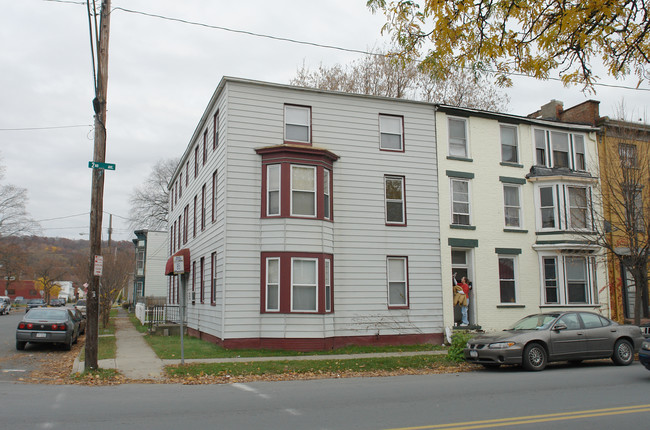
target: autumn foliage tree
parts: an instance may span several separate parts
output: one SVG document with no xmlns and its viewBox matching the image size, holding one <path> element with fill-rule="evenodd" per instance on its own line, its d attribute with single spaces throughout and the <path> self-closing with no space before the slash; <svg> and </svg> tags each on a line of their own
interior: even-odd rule
<svg viewBox="0 0 650 430">
<path fill-rule="evenodd" d="M 40 256 L 40 257 L 33 266 L 34 270 L 35 287 L 37 291 L 42 291 L 43 298 L 48 304 L 51 298 L 57 298 L 60 291 L 60 287 L 56 282 L 64 279 L 67 272 L 67 267 L 63 265 L 59 258 L 55 255 L 50 255 Z"/>
<path fill-rule="evenodd" d="M 367 5 L 373 12 L 382 11 L 388 20 L 383 29 L 390 33 L 399 46 L 401 56 L 418 59 L 423 54 L 425 68 L 439 77 L 455 74 L 459 70 L 468 69 L 480 72 L 490 71 L 496 73 L 501 84 L 509 84 L 511 73 L 519 73 L 541 79 L 547 79 L 552 72 L 559 71 L 564 84 L 577 83 L 589 88 L 599 79 L 594 70 L 594 62 L 599 61 L 605 65 L 608 74 L 614 77 L 637 76 L 640 82 L 649 80 L 647 65 L 650 60 L 650 3 L 646 0 L 550 0 L 530 1 L 508 0 L 400 0 L 396 1 L 368 0 Z"/>
<path fill-rule="evenodd" d="M 103 272 L 100 281 L 99 299 L 100 315 L 100 321 L 104 327 L 108 326 L 111 307 L 123 291 L 127 289 L 132 278 L 134 263 L 134 250 L 132 247 L 119 249 L 117 248 L 108 249 L 104 254 L 103 267 Z"/>
</svg>

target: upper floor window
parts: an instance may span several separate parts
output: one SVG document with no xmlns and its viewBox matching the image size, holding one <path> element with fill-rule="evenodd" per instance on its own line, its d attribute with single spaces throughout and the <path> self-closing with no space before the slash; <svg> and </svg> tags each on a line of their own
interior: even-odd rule
<svg viewBox="0 0 650 430">
<path fill-rule="evenodd" d="M 581 230 L 592 231 L 594 227 L 591 214 L 591 187 L 585 186 L 566 184 L 550 184 L 541 186 L 536 189 L 536 195 L 535 200 L 538 213 L 537 230 Z"/>
<path fill-rule="evenodd" d="M 536 154 L 536 165 L 554 168 L 567 168 L 581 171 L 586 170 L 586 151 L 584 139 L 584 135 L 566 132 L 535 129 L 534 133 Z"/>
<path fill-rule="evenodd" d="M 547 187 L 540 187 L 539 190 L 540 201 L 541 221 L 541 228 L 556 228 L 555 217 L 555 195 L 553 186 L 549 186 Z"/>
<path fill-rule="evenodd" d="M 285 105 L 285 135 L 284 140 L 292 142 L 311 143 L 311 108 L 301 106 Z"/>
<path fill-rule="evenodd" d="M 295 216 L 301 216 L 316 217 L 316 167 L 292 165 L 291 174 L 291 214 Z"/>
<path fill-rule="evenodd" d="M 331 220 L 333 211 L 332 194 L 332 164 L 338 157 L 328 151 L 309 147 L 276 146 L 256 150 L 262 157 L 263 174 L 262 179 L 262 217 L 306 217 L 324 220 Z"/>
<path fill-rule="evenodd" d="M 516 259 L 514 256 L 500 255 L 498 258 L 499 284 L 500 290 L 500 303 L 516 303 L 516 278 L 515 274 L 516 264 Z"/>
<path fill-rule="evenodd" d="M 518 146 L 517 127 L 508 125 L 501 125 L 500 128 L 501 148 L 501 152 L 502 162 L 507 163 L 519 163 L 518 154 Z"/>
<path fill-rule="evenodd" d="M 380 149 L 384 150 L 399 151 L 403 151 L 403 117 L 399 116 L 386 115 L 380 114 L 379 116 L 380 130 Z"/>
<path fill-rule="evenodd" d="M 207 138 L 208 132 L 207 128 L 204 132 L 203 137 L 203 143 L 202 160 L 202 164 L 205 165 L 207 160 L 207 142 L 208 136 Z"/>
<path fill-rule="evenodd" d="M 404 177 L 391 176 L 387 176 L 384 178 L 385 186 L 385 203 L 386 223 L 389 224 L 406 225 L 405 214 L 404 182 Z"/>
<path fill-rule="evenodd" d="M 583 187 L 568 187 L 569 195 L 569 209 L 570 215 L 569 217 L 570 229 L 587 229 L 589 220 L 588 217 L 588 203 L 587 188 Z"/>
<path fill-rule="evenodd" d="M 216 220 L 217 210 L 218 194 L 217 196 L 218 184 L 218 171 L 213 172 L 212 181 L 212 201 L 211 214 L 213 224 Z"/>
<path fill-rule="evenodd" d="M 467 129 L 467 120 L 460 118 L 448 118 L 449 136 L 449 156 L 455 157 L 468 158 L 469 154 L 468 148 Z"/>
<path fill-rule="evenodd" d="M 219 111 L 218 111 L 214 114 L 213 119 L 213 151 L 214 149 L 215 151 L 218 146 L 219 138 Z"/>
<path fill-rule="evenodd" d="M 455 225 L 464 225 L 469 226 L 471 223 L 470 199 L 469 180 L 451 178 L 451 194 L 452 224 Z"/>
<path fill-rule="evenodd" d="M 634 168 L 637 167 L 637 149 L 636 145 L 620 143 L 618 146 L 618 151 L 622 167 L 630 167 Z"/>
<path fill-rule="evenodd" d="M 197 145 L 194 150 L 194 178 L 197 178 L 198 174 L 199 162 L 199 146 Z"/>
<path fill-rule="evenodd" d="M 521 215 L 520 186 L 508 184 L 503 186 L 504 196 L 504 206 L 505 226 L 508 228 L 521 228 Z"/>
</svg>

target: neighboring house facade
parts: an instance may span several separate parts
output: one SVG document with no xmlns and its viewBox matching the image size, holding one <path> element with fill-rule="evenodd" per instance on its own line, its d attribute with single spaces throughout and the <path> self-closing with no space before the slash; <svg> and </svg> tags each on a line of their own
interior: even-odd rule
<svg viewBox="0 0 650 430">
<path fill-rule="evenodd" d="M 523 316 L 538 312 L 579 308 L 608 314 L 608 295 L 603 289 L 607 284 L 607 270 L 601 248 L 589 244 L 589 235 L 594 226 L 589 202 L 598 183 L 597 129 L 589 126 L 438 105 L 436 117 L 439 183 L 444 318 L 447 326 L 457 323 L 459 318 L 453 307 L 452 274 L 457 272 L 457 280 L 466 275 L 473 283 L 469 306 L 470 326 L 479 326 L 486 330 L 502 329 Z"/>
<path fill-rule="evenodd" d="M 35 286 L 35 281 L 29 280 L 24 281 L 11 281 L 5 291 L 7 296 L 14 300 L 18 297 L 22 297 L 26 300 L 38 298 L 42 298 L 42 292 L 37 290 Z"/>
<path fill-rule="evenodd" d="M 650 225 L 649 200 L 650 202 L 650 189 L 647 185 L 650 181 L 650 126 L 640 121 L 636 122 L 617 120 L 599 116 L 599 101 L 590 100 L 565 110 L 560 102 L 556 102 L 554 115 L 556 120 L 564 122 L 577 122 L 594 126 L 599 128 L 598 138 L 600 171 L 603 183 L 602 191 L 605 220 L 610 227 L 604 232 L 608 243 L 614 244 L 614 250 L 619 256 L 630 255 L 630 237 L 636 236 L 637 248 L 645 248 L 650 241 L 647 232 Z M 620 259 L 609 252 L 608 257 L 610 305 L 612 318 L 622 323 L 627 319 L 635 319 L 636 286 L 632 274 L 623 265 Z M 641 290 L 641 318 L 647 318 L 650 312 L 647 285 Z M 626 234 L 626 226 L 634 230 L 635 234 Z"/>
<path fill-rule="evenodd" d="M 325 349 L 351 344 L 441 343 L 444 329 L 440 247 L 434 106 L 426 103 L 316 90 L 224 77 L 210 100 L 170 183 L 169 255 L 189 248 L 191 265 L 187 288 L 187 323 L 190 334 L 230 347 L 253 347 L 299 349 Z M 168 304 L 180 302 L 177 275 L 168 280 Z"/>
<path fill-rule="evenodd" d="M 133 280 L 133 288 L 131 300 L 136 303 L 146 297 L 167 297 L 167 280 L 164 274 L 165 270 L 165 266 L 168 256 L 169 237 L 167 233 L 162 231 L 138 230 L 133 233 L 137 236 L 132 241 L 135 247 L 135 270 Z"/>
</svg>

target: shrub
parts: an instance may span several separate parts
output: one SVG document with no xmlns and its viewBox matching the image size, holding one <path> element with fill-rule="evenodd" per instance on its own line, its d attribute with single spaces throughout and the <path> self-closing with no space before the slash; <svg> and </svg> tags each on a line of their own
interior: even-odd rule
<svg viewBox="0 0 650 430">
<path fill-rule="evenodd" d="M 464 357 L 463 350 L 465 347 L 468 340 L 472 337 L 472 333 L 462 330 L 464 331 L 455 331 L 452 337 L 452 341 L 451 345 L 448 350 L 448 360 L 455 362 L 460 362 L 464 361 Z"/>
</svg>

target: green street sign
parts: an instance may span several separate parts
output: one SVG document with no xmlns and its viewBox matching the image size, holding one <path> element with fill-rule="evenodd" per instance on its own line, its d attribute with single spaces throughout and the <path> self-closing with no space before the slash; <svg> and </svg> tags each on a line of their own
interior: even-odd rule
<svg viewBox="0 0 650 430">
<path fill-rule="evenodd" d="M 88 166 L 90 168 L 96 169 L 115 170 L 116 166 L 115 164 L 89 161 Z"/>
</svg>

